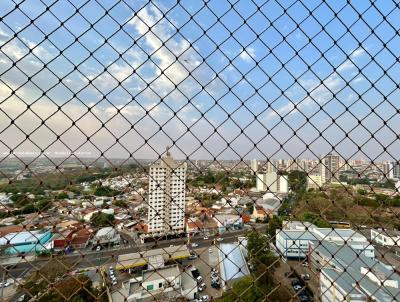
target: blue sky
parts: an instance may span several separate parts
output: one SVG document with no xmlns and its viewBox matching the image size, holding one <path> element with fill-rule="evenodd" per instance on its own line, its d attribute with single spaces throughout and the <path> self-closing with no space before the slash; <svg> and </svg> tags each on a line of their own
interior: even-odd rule
<svg viewBox="0 0 400 302">
<path fill-rule="evenodd" d="M 174 145 L 173 151 L 176 157 L 237 159 L 244 158 L 312 157 L 329 152 L 334 144 L 336 152 L 347 158 L 354 157 L 386 159 L 399 157 L 400 144 L 396 136 L 400 131 L 399 97 L 400 65 L 397 60 L 400 56 L 400 9 L 391 1 L 352 1 L 262 1 L 180 1 L 179 6 L 173 1 L 71 1 L 46 1 L 32 0 L 20 1 L 17 10 L 13 1 L 8 0 L 0 2 L 0 75 L 0 153 L 7 154 L 11 148 L 17 153 L 68 152 L 98 156 L 103 152 L 106 157 L 154 158 L 164 151 L 166 145 Z"/>
</svg>

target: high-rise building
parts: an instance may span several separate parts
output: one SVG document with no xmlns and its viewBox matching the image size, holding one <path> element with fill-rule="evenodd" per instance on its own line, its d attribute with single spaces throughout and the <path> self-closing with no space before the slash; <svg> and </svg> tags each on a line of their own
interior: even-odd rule
<svg viewBox="0 0 400 302">
<path fill-rule="evenodd" d="M 185 190 L 187 163 L 177 163 L 172 157 L 167 149 L 167 155 L 154 164 L 150 166 L 149 179 L 148 212 L 148 232 L 153 235 L 180 233 L 184 232 L 185 210 Z"/>
<path fill-rule="evenodd" d="M 258 173 L 256 177 L 256 185 L 257 191 L 261 192 L 268 191 L 266 192 L 279 193 L 288 193 L 288 180 L 286 175 L 280 175 L 276 173 L 278 172 L 270 172 L 264 174 Z"/>
<path fill-rule="evenodd" d="M 278 167 L 278 163 L 277 161 L 273 161 L 269 160 L 267 163 L 267 173 L 274 172 L 275 172 L 279 169 L 277 169 Z"/>
<path fill-rule="evenodd" d="M 255 174 L 257 173 L 258 169 L 258 163 L 256 159 L 252 159 L 251 162 L 251 170 L 252 174 L 256 175 Z"/>
<path fill-rule="evenodd" d="M 393 162 L 385 162 L 383 165 L 383 169 L 384 177 L 388 179 L 393 179 L 394 177 L 394 167 Z"/>
<path fill-rule="evenodd" d="M 331 182 L 338 182 L 339 180 L 339 170 L 340 166 L 339 165 L 340 157 L 337 155 L 331 154 L 327 154 L 326 156 L 322 158 L 322 162 L 320 165 L 320 173 L 322 181 L 322 183 Z"/>
</svg>

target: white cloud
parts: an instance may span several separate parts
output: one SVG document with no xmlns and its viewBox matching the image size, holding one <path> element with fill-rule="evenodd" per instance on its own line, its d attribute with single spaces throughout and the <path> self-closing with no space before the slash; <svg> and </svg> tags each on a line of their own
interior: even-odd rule
<svg viewBox="0 0 400 302">
<path fill-rule="evenodd" d="M 243 49 L 239 56 L 241 59 L 247 62 L 251 62 L 252 60 L 256 58 L 256 56 L 255 49 L 252 47 L 248 47 L 244 49 Z"/>
<path fill-rule="evenodd" d="M 351 58 L 354 59 L 359 57 L 365 54 L 365 50 L 363 48 L 359 48 L 357 49 L 351 54 Z"/>
</svg>

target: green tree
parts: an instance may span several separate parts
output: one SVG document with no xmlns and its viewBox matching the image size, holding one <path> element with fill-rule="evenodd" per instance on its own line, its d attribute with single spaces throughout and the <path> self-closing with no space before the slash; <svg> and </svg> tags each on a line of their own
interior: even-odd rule
<svg viewBox="0 0 400 302">
<path fill-rule="evenodd" d="M 267 232 L 270 237 L 271 238 L 275 238 L 276 234 L 276 230 L 282 228 L 282 222 L 278 216 L 274 216 L 268 221 Z"/>
<path fill-rule="evenodd" d="M 91 224 L 96 227 L 100 227 L 113 226 L 114 216 L 113 214 L 108 214 L 100 212 L 93 214 L 90 220 Z"/>
<path fill-rule="evenodd" d="M 296 171 L 298 170 L 294 171 L 291 171 L 288 176 L 288 182 L 291 189 L 293 191 L 298 194 L 301 194 L 306 191 L 307 185 L 307 173 L 302 171 Z"/>
</svg>

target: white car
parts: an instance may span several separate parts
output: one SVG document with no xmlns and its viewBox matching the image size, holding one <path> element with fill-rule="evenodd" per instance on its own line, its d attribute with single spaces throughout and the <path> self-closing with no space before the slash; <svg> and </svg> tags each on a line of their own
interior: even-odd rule
<svg viewBox="0 0 400 302">
<path fill-rule="evenodd" d="M 202 302 L 208 302 L 209 300 L 209 296 L 207 295 L 205 295 L 201 297 L 200 300 Z"/>
<path fill-rule="evenodd" d="M 300 285 L 294 285 L 293 288 L 296 292 L 302 289 L 302 286 Z"/>
<path fill-rule="evenodd" d="M 220 237 L 216 239 L 218 242 L 224 241 L 222 240 L 224 239 Z"/>
<path fill-rule="evenodd" d="M 207 240 L 210 238 L 208 236 L 203 236 L 205 237 L 202 239 Z"/>
<path fill-rule="evenodd" d="M 198 244 L 196 243 L 192 243 L 191 245 L 193 248 L 198 247 Z"/>
<path fill-rule="evenodd" d="M 213 252 L 212 248 L 209 248 L 208 252 L 209 250 L 209 253 L 213 253 Z"/>
<path fill-rule="evenodd" d="M 101 251 L 101 246 L 97 246 L 96 251 L 98 251 L 96 252 Z"/>
<path fill-rule="evenodd" d="M 20 302 L 24 301 L 25 297 L 25 294 L 23 294 L 23 295 L 19 297 L 17 301 Z"/>
</svg>

